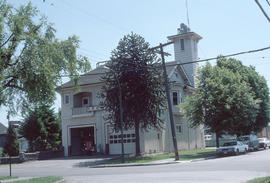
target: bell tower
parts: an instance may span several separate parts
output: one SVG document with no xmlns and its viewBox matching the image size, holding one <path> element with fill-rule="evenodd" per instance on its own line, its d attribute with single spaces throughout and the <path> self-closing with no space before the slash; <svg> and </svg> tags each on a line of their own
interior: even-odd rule
<svg viewBox="0 0 270 183">
<path fill-rule="evenodd" d="M 181 23 L 180 28 L 177 29 L 177 33 L 176 35 L 168 36 L 168 39 L 174 42 L 174 49 L 175 61 L 179 63 L 185 63 L 194 61 L 198 60 L 198 48 L 197 46 L 198 42 L 203 38 L 195 32 L 191 32 L 189 26 L 188 28 L 185 24 Z M 192 86 L 195 86 L 195 83 L 194 83 L 197 72 L 198 67 L 198 63 L 190 63 L 192 64 L 188 64 L 182 65 L 190 81 Z"/>
</svg>

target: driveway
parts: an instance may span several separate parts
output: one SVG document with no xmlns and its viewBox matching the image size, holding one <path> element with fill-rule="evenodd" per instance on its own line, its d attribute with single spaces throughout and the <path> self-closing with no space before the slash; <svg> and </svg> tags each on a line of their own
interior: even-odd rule
<svg viewBox="0 0 270 183">
<path fill-rule="evenodd" d="M 270 176 L 270 149 L 253 152 L 244 155 L 234 156 L 193 162 L 189 162 L 166 165 L 145 166 L 133 167 L 101 168 L 87 168 L 84 166 L 79 166 L 99 160 L 105 159 L 107 157 L 76 158 L 58 159 L 42 161 L 38 161 L 15 165 L 13 169 L 14 175 L 31 177 L 32 176 L 47 176 L 49 175 L 62 176 L 66 179 L 68 183 L 100 183 L 104 182 L 117 183 L 133 183 L 137 182 L 144 183 L 191 183 L 237 183 L 244 182 L 255 177 Z M 0 176 L 8 175 L 8 166 L 0 166 Z"/>
</svg>

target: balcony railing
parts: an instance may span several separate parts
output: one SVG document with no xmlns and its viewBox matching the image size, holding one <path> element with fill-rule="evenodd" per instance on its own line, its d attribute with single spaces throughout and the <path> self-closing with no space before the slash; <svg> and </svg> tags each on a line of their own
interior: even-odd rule
<svg viewBox="0 0 270 183">
<path fill-rule="evenodd" d="M 73 116 L 77 115 L 75 116 L 80 115 L 87 115 L 91 116 L 94 115 L 95 111 L 98 111 L 103 109 L 99 106 L 89 106 L 87 107 L 76 107 L 72 109 L 72 114 Z"/>
</svg>

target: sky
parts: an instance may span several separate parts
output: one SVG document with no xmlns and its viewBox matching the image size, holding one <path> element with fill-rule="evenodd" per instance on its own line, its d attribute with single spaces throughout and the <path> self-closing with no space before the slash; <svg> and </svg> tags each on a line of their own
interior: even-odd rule
<svg viewBox="0 0 270 183">
<path fill-rule="evenodd" d="M 152 46 L 167 42 L 167 36 L 175 35 L 181 23 L 188 24 L 188 18 L 191 30 L 203 37 L 198 46 L 199 59 L 204 59 L 238 52 L 251 50 L 270 46 L 270 24 L 259 9 L 254 0 L 187 0 L 187 5 L 185 0 L 114 0 L 100 0 L 96 1 L 76 0 L 42 0 L 31 0 L 32 4 L 37 7 L 41 14 L 47 17 L 49 22 L 53 23 L 57 31 L 56 36 L 62 40 L 66 39 L 70 36 L 75 35 L 79 37 L 80 41 L 80 47 L 77 53 L 88 57 L 93 69 L 96 67 L 96 63 L 110 58 L 111 51 L 116 48 L 119 41 L 123 36 L 132 32 L 139 34 L 145 38 Z M 252 65 L 260 75 L 264 76 L 270 87 L 270 49 L 266 51 L 234 57 L 242 61 L 244 65 Z M 8 0 L 6 1 L 16 7 L 31 2 L 28 0 Z M 7 126 L 6 112 L 6 108 L 0 108 L 0 121 Z M 173 55 L 165 59 L 168 61 L 174 61 L 173 46 L 165 47 L 165 51 Z M 265 0 L 259 0 L 266 11 L 270 16 L 270 7 Z M 58 95 L 54 107 L 57 109 L 62 106 Z M 21 120 L 20 115 L 11 117 L 11 120 Z"/>
</svg>

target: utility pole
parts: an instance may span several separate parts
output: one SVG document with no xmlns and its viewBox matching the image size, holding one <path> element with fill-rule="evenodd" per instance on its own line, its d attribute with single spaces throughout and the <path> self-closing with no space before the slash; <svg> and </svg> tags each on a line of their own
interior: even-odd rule
<svg viewBox="0 0 270 183">
<path fill-rule="evenodd" d="M 163 73 L 165 84 L 166 96 L 167 94 L 168 107 L 170 119 L 170 123 L 171 127 L 172 137 L 174 148 L 175 156 L 175 160 L 179 160 L 179 156 L 178 152 L 177 141 L 175 131 L 174 119 L 173 118 L 172 107 L 171 102 L 169 89 L 168 82 L 167 74 L 166 70 L 164 54 L 163 49 L 164 44 L 163 46 L 160 42 L 160 44 L 159 49 L 160 47 L 160 52 L 162 60 Z"/>
</svg>

